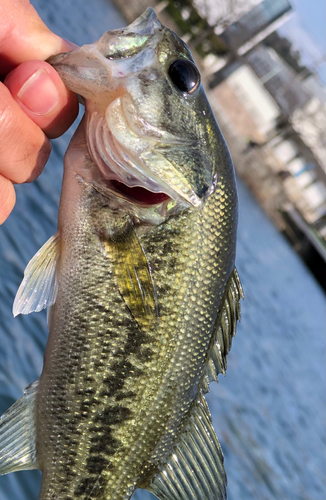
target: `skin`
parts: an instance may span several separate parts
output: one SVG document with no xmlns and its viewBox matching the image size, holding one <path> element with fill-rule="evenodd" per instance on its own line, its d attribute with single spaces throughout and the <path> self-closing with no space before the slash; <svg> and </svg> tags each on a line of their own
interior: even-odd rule
<svg viewBox="0 0 326 500">
<path fill-rule="evenodd" d="M 14 207 L 16 198 L 14 184 L 34 181 L 43 170 L 51 150 L 50 139 L 62 135 L 70 126 L 77 116 L 78 104 L 76 96 L 66 88 L 56 71 L 45 61 L 49 56 L 64 51 L 71 50 L 74 46 L 50 31 L 40 18 L 28 0 L 0 0 L 0 165 L 0 225 L 6 220 Z"/>
</svg>

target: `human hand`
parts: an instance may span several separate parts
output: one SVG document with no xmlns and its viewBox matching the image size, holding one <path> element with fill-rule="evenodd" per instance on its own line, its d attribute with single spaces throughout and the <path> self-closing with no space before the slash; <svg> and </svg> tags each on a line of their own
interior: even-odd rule
<svg viewBox="0 0 326 500">
<path fill-rule="evenodd" d="M 14 206 L 16 197 L 13 183 L 31 182 L 40 174 L 49 156 L 51 148 L 49 138 L 55 138 L 65 132 L 76 118 L 78 111 L 77 97 L 67 89 L 57 73 L 48 63 L 44 62 L 50 55 L 71 50 L 73 46 L 50 31 L 27 0 L 0 0 L 0 170 L 0 225 L 6 220 Z"/>
</svg>

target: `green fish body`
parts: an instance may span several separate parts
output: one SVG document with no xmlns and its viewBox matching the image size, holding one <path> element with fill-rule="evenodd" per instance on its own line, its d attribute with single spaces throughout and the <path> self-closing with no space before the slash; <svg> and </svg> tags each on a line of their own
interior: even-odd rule
<svg viewBox="0 0 326 500">
<path fill-rule="evenodd" d="M 44 246 L 28 266 L 14 305 L 14 314 L 33 312 L 49 306 L 49 336 L 41 378 L 25 390 L 25 395 L 0 419 L 0 474 L 23 469 L 39 468 L 43 472 L 40 500 L 102 499 L 128 500 L 137 488 L 146 488 L 162 500 L 218 500 L 226 498 L 226 479 L 221 451 L 204 397 L 210 382 L 226 370 L 226 358 L 240 313 L 241 286 L 234 267 L 237 223 L 237 196 L 232 162 L 201 85 L 198 71 L 185 44 L 158 21 L 153 11 L 149 9 L 125 30 L 108 31 L 97 43 L 49 59 L 69 88 L 85 99 L 85 115 L 67 150 L 57 233 Z"/>
</svg>

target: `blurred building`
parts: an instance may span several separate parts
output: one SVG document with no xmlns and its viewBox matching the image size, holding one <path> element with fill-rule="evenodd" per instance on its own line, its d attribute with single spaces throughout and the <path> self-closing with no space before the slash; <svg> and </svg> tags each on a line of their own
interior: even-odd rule
<svg viewBox="0 0 326 500">
<path fill-rule="evenodd" d="M 290 116 L 296 109 L 301 108 L 307 104 L 311 97 L 311 94 L 303 86 L 299 75 L 294 72 L 272 48 L 259 45 L 252 50 L 245 56 L 245 60 L 250 66 L 278 105 L 283 115 L 286 117 Z"/>
<path fill-rule="evenodd" d="M 193 5 L 210 26 L 214 27 L 214 31 L 228 52 L 228 61 L 235 55 L 243 55 L 274 31 L 280 27 L 288 18 L 292 14 L 293 10 L 289 0 L 223 0 L 219 1 L 213 0 L 194 0 Z"/>
<path fill-rule="evenodd" d="M 216 27 L 215 31 L 232 51 L 242 55 L 253 47 L 272 32 L 278 28 L 288 19 L 288 15 L 292 12 L 292 6 L 288 0 L 265 0 L 261 1 L 236 21 L 230 24 L 227 29 L 222 31 L 222 27 Z"/>
<path fill-rule="evenodd" d="M 298 64 L 298 72 L 276 52 L 270 42 L 267 47 L 262 41 L 280 22 L 284 21 L 291 10 L 288 0 L 262 0 L 221 32 L 219 36 L 230 50 L 225 57 L 211 57 L 204 60 L 205 74 L 210 78 L 211 96 L 219 102 L 218 109 L 224 116 L 224 123 L 244 144 L 244 155 L 255 148 L 255 161 L 247 163 L 245 169 L 239 168 L 247 181 L 271 217 L 284 229 L 299 239 L 306 238 L 326 261 L 326 248 L 321 242 L 323 237 L 326 241 L 326 116 L 325 93 L 312 73 Z M 283 213 L 283 222 L 279 223 L 279 213 Z M 265 174 L 259 175 L 259 164 L 264 164 L 260 169 Z M 236 164 L 243 161 L 238 154 Z M 274 201 L 266 200 L 273 195 Z M 232 154 L 232 140 L 230 146 Z"/>
<path fill-rule="evenodd" d="M 291 115 L 290 120 L 292 127 L 312 152 L 326 173 L 326 104 L 317 97 L 312 95 L 308 102 L 302 107 L 298 107 Z"/>
<path fill-rule="evenodd" d="M 214 27 L 216 34 L 221 35 L 227 45 L 233 49 L 237 49 L 272 23 L 292 10 L 292 6 L 288 0 L 194 0 L 192 3 L 202 18 L 206 19 L 209 25 Z"/>
<path fill-rule="evenodd" d="M 274 176 L 278 189 L 284 190 L 287 200 L 292 203 L 291 210 L 287 207 L 289 218 L 295 218 L 295 225 L 301 216 L 302 222 L 314 227 L 319 235 L 326 239 L 326 107 L 324 102 L 310 92 L 285 64 L 269 49 L 259 47 L 251 52 L 247 58 L 236 61 L 220 70 L 218 84 L 211 89 L 211 96 L 219 102 L 219 108 L 225 116 L 224 122 L 248 148 L 254 148 L 261 153 L 261 162 L 266 162 L 268 156 L 268 168 L 264 174 L 271 177 L 270 186 Z M 256 192 L 260 189 L 256 171 L 249 163 L 246 174 L 249 179 L 251 168 Z M 280 206 L 274 206 L 273 210 L 283 210 L 284 199 Z M 269 190 L 265 189 L 264 196 L 270 196 Z M 310 228 L 305 227 L 308 233 Z"/>
<path fill-rule="evenodd" d="M 220 26 L 220 33 L 232 23 L 235 22 L 260 3 L 263 0 L 237 0 L 233 1 L 227 0 L 222 0 L 218 1 L 214 0 L 194 0 L 193 4 L 201 16 L 207 20 L 210 26 Z"/>
<path fill-rule="evenodd" d="M 293 12 L 293 10 L 289 0 L 261 0 L 253 5 L 249 2 L 246 6 L 246 11 L 242 10 L 242 15 L 227 25 L 222 23 L 217 23 L 214 28 L 214 31 L 224 48 L 225 54 L 209 54 L 203 61 L 205 76 L 211 76 L 213 81 L 213 85 L 218 83 L 219 76 L 217 72 L 239 60 L 243 56 L 251 51 L 255 48 L 272 33 L 285 23 L 288 18 Z M 270 66 L 272 67 L 276 65 L 271 61 Z M 278 70 L 274 67 L 275 75 Z M 216 2 L 216 8 L 220 3 Z M 233 15 L 230 19 L 235 19 Z M 228 4 L 234 4 L 229 1 Z"/>
<path fill-rule="evenodd" d="M 261 143 L 266 141 L 271 131 L 275 129 L 278 118 L 281 112 L 279 107 L 273 99 L 253 70 L 247 65 L 238 62 L 227 66 L 222 72 L 220 83 L 212 89 L 211 95 L 218 100 L 225 113 L 228 118 L 230 125 L 236 133 L 246 141 L 254 141 Z"/>
<path fill-rule="evenodd" d="M 321 219 L 326 218 L 326 177 L 321 169 L 320 165 L 310 153 L 310 162 L 301 149 L 295 133 L 291 133 L 289 128 L 288 134 L 284 133 L 276 136 L 268 142 L 268 147 L 272 155 L 275 157 L 276 161 L 271 164 L 275 170 L 275 174 L 283 176 L 283 186 L 289 200 L 308 224 L 315 225 Z M 326 237 L 326 226 L 318 224 L 322 237 Z"/>
</svg>

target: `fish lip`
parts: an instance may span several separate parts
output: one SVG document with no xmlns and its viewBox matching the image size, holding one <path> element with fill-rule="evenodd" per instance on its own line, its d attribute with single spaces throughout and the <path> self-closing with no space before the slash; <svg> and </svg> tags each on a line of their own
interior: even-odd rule
<svg viewBox="0 0 326 500">
<path fill-rule="evenodd" d="M 165 29 L 164 25 L 159 21 L 153 8 L 148 7 L 145 12 L 134 21 L 134 22 L 127 26 L 126 30 L 137 33 L 145 35 L 147 34 L 151 35 L 155 33 L 155 31 L 159 30 L 161 31 Z"/>
<path fill-rule="evenodd" d="M 46 60 L 47 63 L 54 67 L 54 68 L 64 60 L 68 53 L 72 51 L 76 49 L 71 49 L 73 50 L 68 52 L 62 52 L 51 56 L 47 59 Z"/>
<path fill-rule="evenodd" d="M 153 193 L 164 193 L 170 200 L 174 199 L 163 189 L 159 191 L 151 191 L 144 181 L 143 183 L 135 174 L 129 182 L 122 176 L 117 174 L 115 166 L 118 166 L 123 172 L 127 173 L 121 164 L 119 164 L 111 157 L 109 162 L 107 156 L 105 160 L 100 156 L 92 145 L 87 137 L 87 144 L 89 153 L 94 163 L 99 169 L 101 174 L 99 180 L 92 184 L 100 193 L 102 189 L 98 189 L 100 184 L 104 185 L 104 189 L 102 190 L 102 194 L 107 194 L 109 193 L 141 206 L 150 208 L 155 205 L 164 205 L 165 201 L 154 204 L 143 203 L 133 199 L 114 185 L 114 180 L 124 185 L 129 188 L 135 188 L 139 187 Z"/>
<path fill-rule="evenodd" d="M 98 164 L 104 161 L 100 160 L 97 155 L 94 157 L 89 147 L 89 153 L 96 166 L 100 169 L 101 175 L 97 182 L 92 182 L 93 187 L 102 194 L 106 195 L 110 194 L 144 208 L 161 207 L 165 206 L 172 201 L 178 204 L 186 204 L 191 207 L 191 204 L 186 200 L 176 199 L 170 195 L 169 191 L 159 184 L 157 184 L 159 191 L 153 191 L 149 189 L 145 182 L 143 182 L 135 176 L 133 178 L 133 183 L 129 182 L 126 182 L 125 178 L 117 175 L 112 169 L 112 164 L 106 161 L 104 165 L 106 176 L 104 173 L 104 169 Z M 124 185 L 128 188 L 141 188 L 153 194 L 159 194 L 161 193 L 166 195 L 168 199 L 154 203 L 150 203 L 142 202 L 118 189 L 114 181 L 116 181 Z M 113 178 L 110 178 L 110 174 L 114 176 Z M 102 183 L 103 188 L 99 187 Z M 113 158 L 111 162 L 114 162 Z"/>
<path fill-rule="evenodd" d="M 105 186 L 105 190 L 121 198 L 123 198 L 142 207 L 149 208 L 156 206 L 162 206 L 172 201 L 179 205 L 186 205 L 189 207 L 200 208 L 204 202 L 200 199 L 188 201 L 189 199 L 181 197 L 176 191 L 173 197 L 170 189 L 165 189 L 164 185 L 158 185 L 160 190 L 158 191 L 153 191 L 148 188 L 146 184 L 134 177 L 136 184 L 129 186 L 124 178 L 116 176 L 113 180 L 105 176 L 102 176 L 100 180 Z M 114 181 L 116 181 L 131 189 L 139 187 L 151 193 L 159 195 L 159 194 L 163 194 L 167 196 L 165 200 L 154 203 L 143 202 L 136 199 L 120 190 L 114 185 Z M 106 162 L 105 166 L 112 172 L 112 171 Z M 92 158 L 95 164 L 99 167 L 97 160 L 96 161 Z M 94 187 L 98 184 L 95 182 Z"/>
<path fill-rule="evenodd" d="M 132 23 L 125 28 L 121 30 L 125 33 L 133 33 L 141 35 L 153 35 L 157 31 L 162 31 L 166 29 L 164 25 L 160 22 L 156 15 L 155 11 L 149 6 L 144 13 L 140 16 Z M 47 62 L 56 69 L 56 67 L 62 64 L 67 55 L 75 51 L 79 51 L 82 47 L 77 46 L 69 51 L 56 54 L 49 57 L 46 61 Z M 108 33 L 112 33 L 112 35 L 119 30 L 113 30 Z M 88 46 L 93 46 L 97 44 L 97 42 L 93 43 Z"/>
</svg>

